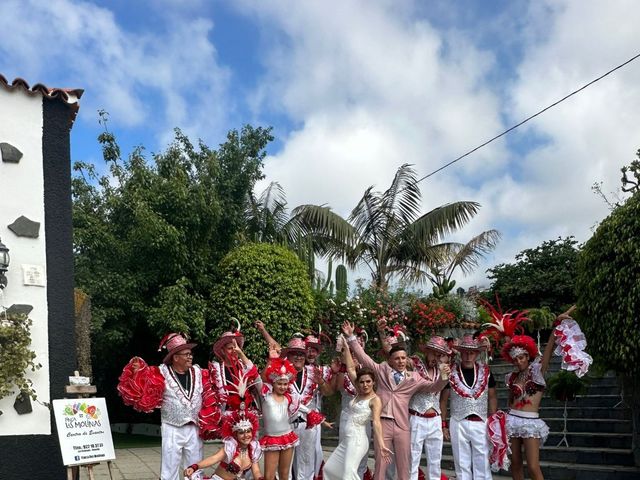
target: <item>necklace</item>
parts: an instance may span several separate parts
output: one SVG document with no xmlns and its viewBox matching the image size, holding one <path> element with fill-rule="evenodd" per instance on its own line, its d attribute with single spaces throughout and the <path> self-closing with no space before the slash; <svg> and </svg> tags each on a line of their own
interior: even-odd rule
<svg viewBox="0 0 640 480">
<path fill-rule="evenodd" d="M 521 383 L 525 383 L 528 377 L 529 372 L 528 369 L 526 369 L 522 371 L 518 371 L 515 382 L 516 383 L 520 384 Z"/>
<path fill-rule="evenodd" d="M 239 451 L 239 457 L 242 458 L 246 458 L 248 454 L 248 448 L 240 448 Z"/>
</svg>

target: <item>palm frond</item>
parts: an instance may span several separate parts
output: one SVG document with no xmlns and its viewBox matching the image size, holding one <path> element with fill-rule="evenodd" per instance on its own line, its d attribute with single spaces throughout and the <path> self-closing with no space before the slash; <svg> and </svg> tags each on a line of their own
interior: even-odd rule
<svg viewBox="0 0 640 480">
<path fill-rule="evenodd" d="M 494 229 L 483 232 L 474 237 L 468 242 L 460 247 L 449 264 L 446 269 L 446 275 L 448 279 L 456 268 L 460 268 L 465 275 L 467 275 L 477 268 L 479 260 L 494 249 L 501 237 L 501 233 Z"/>
<path fill-rule="evenodd" d="M 398 216 L 401 220 L 404 227 L 414 221 L 420 209 L 421 194 L 417 180 L 415 170 L 408 164 L 403 164 L 397 171 L 389 189 L 382 194 L 381 201 L 383 210 L 389 215 Z"/>
<path fill-rule="evenodd" d="M 446 235 L 464 226 L 479 210 L 480 204 L 476 202 L 466 201 L 461 201 L 443 205 L 434 209 L 423 215 L 412 223 L 407 229 L 406 232 L 412 240 L 418 245 L 429 245 L 437 243 L 443 239 Z"/>
</svg>

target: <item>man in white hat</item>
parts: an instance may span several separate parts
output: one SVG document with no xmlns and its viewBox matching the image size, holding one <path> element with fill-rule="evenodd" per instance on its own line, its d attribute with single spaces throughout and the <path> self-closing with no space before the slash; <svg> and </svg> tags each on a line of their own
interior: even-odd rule
<svg viewBox="0 0 640 480">
<path fill-rule="evenodd" d="M 476 361 L 479 354 L 487 348 L 487 343 L 482 339 L 475 338 L 468 333 L 453 348 L 460 353 L 461 361 L 452 368 L 449 380 L 449 385 L 441 394 L 442 425 L 444 438 L 451 441 L 457 480 L 490 480 L 492 477 L 489 460 L 490 450 L 486 424 L 488 416 L 497 411 L 497 399 L 494 379 L 487 364 Z M 450 410 L 451 416 L 450 423 L 446 424 L 445 415 L 449 398 L 451 398 Z"/>
<path fill-rule="evenodd" d="M 419 466 L 423 449 L 427 460 L 427 471 L 426 480 L 440 480 L 443 438 L 440 402 L 440 391 L 434 392 L 419 391 L 412 396 L 409 405 L 411 440 L 411 465 L 410 480 L 418 480 Z M 412 357 L 414 368 L 422 377 L 431 382 L 435 382 L 441 378 L 446 381 L 446 376 L 441 375 L 439 364 L 449 365 L 450 357 L 453 353 L 442 336 L 433 336 L 427 343 L 418 345 L 425 357 L 425 363 L 417 356 Z"/>
<path fill-rule="evenodd" d="M 203 370 L 193 363 L 192 349 L 197 344 L 188 342 L 184 335 L 177 333 L 169 333 L 160 341 L 159 351 L 164 353 L 163 363 L 158 367 L 148 366 L 140 357 L 134 357 L 125 368 L 121 377 L 118 389 L 125 403 L 140 411 L 149 412 L 159 407 L 161 411 L 161 433 L 162 437 L 161 458 L 161 480 L 177 480 L 183 478 L 182 472 L 187 467 L 203 458 L 203 442 L 199 435 L 199 416 L 203 403 L 203 392 L 207 386 L 203 384 Z M 139 385 L 144 385 L 144 391 L 139 391 Z M 135 383 L 138 388 L 132 387 L 130 383 Z M 204 381 L 208 378 L 205 372 Z"/>
</svg>

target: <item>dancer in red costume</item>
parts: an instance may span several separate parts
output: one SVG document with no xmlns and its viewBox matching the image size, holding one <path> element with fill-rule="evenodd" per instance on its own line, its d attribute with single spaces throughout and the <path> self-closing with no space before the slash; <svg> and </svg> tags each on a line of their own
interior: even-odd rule
<svg viewBox="0 0 640 480">
<path fill-rule="evenodd" d="M 209 368 L 211 384 L 217 396 L 222 413 L 255 408 L 253 401 L 253 387 L 259 375 L 257 368 L 248 359 L 240 357 L 236 351 L 236 346 L 242 348 L 244 341 L 244 337 L 240 331 L 239 322 L 235 330 L 224 332 L 215 342 L 212 349 L 218 360 L 209 362 Z M 219 432 L 215 432 L 218 437 Z"/>
<path fill-rule="evenodd" d="M 192 365 L 192 348 L 197 344 L 188 342 L 185 336 L 177 333 L 169 333 L 162 339 L 159 350 L 164 352 L 163 364 L 158 367 L 148 366 L 142 358 L 135 357 L 125 366 L 117 388 L 125 404 L 139 411 L 150 412 L 159 407 L 161 411 L 162 451 L 161 458 L 161 480 L 177 480 L 185 467 L 203 457 L 203 444 L 201 438 L 206 430 L 220 421 L 220 411 L 215 407 L 216 401 L 215 395 L 208 386 L 209 380 L 208 372 L 196 365 Z M 206 408 L 208 413 L 206 417 L 202 417 L 200 412 Z"/>
<path fill-rule="evenodd" d="M 557 334 L 553 333 L 548 342 L 542 357 L 538 357 L 538 347 L 532 338 L 525 335 L 515 335 L 502 347 L 502 356 L 508 361 L 512 362 L 517 369 L 513 372 L 506 375 L 506 384 L 509 389 L 509 411 L 506 418 L 506 431 L 510 440 L 511 452 L 511 471 L 513 480 L 524 480 L 524 473 L 522 449 L 524 449 L 529 473 L 533 480 L 540 480 L 544 478 L 539 464 L 539 449 L 548 436 L 549 429 L 543 420 L 539 418 L 539 409 L 546 383 L 544 379 L 556 341 Z M 557 317 L 556 322 L 559 323 L 566 319 L 570 319 L 570 315 L 575 308 L 575 306 Z"/>
<path fill-rule="evenodd" d="M 223 447 L 210 456 L 193 464 L 184 470 L 184 475 L 194 480 L 201 477 L 201 473 L 205 468 L 219 464 L 210 480 L 235 480 L 244 479 L 249 470 L 253 479 L 258 480 L 263 479 L 259 464 L 262 454 L 262 448 L 257 440 L 258 426 L 258 418 L 254 412 L 227 412 L 223 420 L 220 432 L 223 439 Z"/>
</svg>

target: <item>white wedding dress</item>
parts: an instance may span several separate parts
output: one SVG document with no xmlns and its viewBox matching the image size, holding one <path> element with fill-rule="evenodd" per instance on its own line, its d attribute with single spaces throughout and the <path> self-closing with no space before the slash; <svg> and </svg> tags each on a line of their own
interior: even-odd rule
<svg viewBox="0 0 640 480">
<path fill-rule="evenodd" d="M 371 399 L 361 400 L 356 401 L 356 397 L 349 403 L 349 407 L 340 414 L 348 416 L 345 423 L 345 434 L 342 440 L 336 449 L 331 455 L 324 466 L 323 472 L 325 480 L 360 480 L 358 473 L 358 467 L 363 457 L 367 455 L 370 445 L 366 429 L 371 420 L 372 413 L 370 406 Z"/>
</svg>

